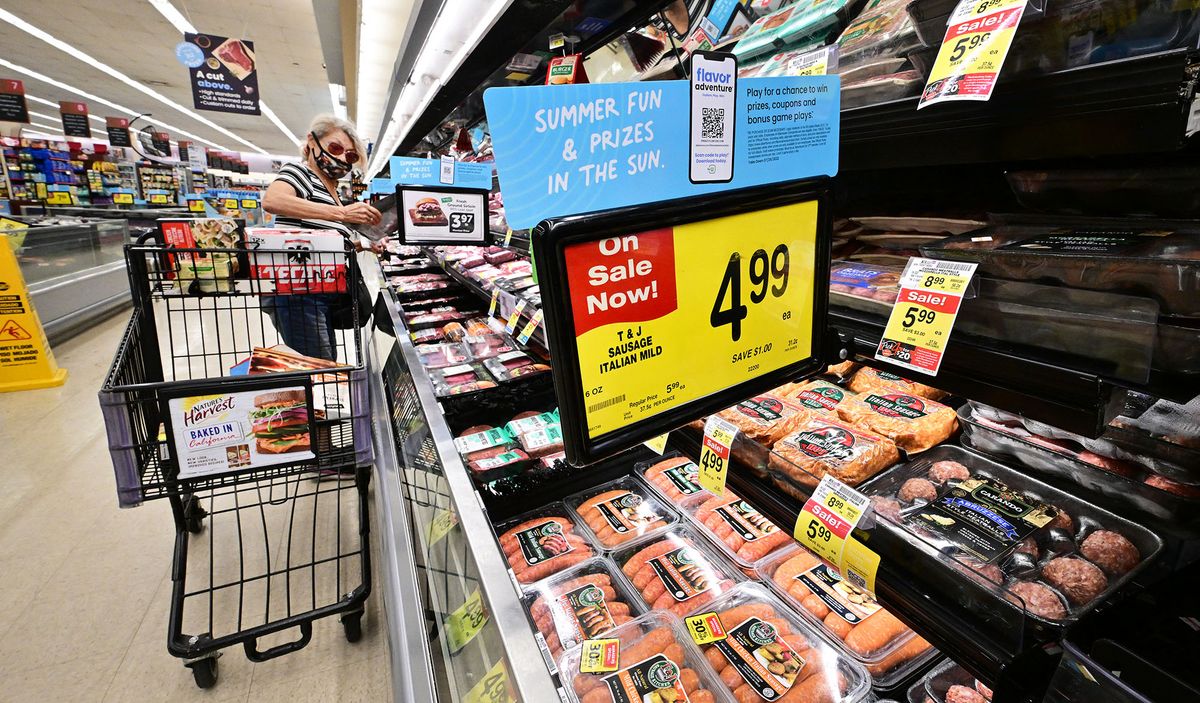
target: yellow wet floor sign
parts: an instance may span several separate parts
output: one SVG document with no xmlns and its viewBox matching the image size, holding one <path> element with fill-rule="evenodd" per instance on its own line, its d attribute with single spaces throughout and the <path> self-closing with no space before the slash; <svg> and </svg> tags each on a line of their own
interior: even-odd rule
<svg viewBox="0 0 1200 703">
<path fill-rule="evenodd" d="M 58 368 L 39 320 L 30 302 L 25 283 L 7 235 L 0 234 L 0 392 L 36 389 L 60 385 L 64 382 L 67 374 L 66 370 Z"/>
</svg>

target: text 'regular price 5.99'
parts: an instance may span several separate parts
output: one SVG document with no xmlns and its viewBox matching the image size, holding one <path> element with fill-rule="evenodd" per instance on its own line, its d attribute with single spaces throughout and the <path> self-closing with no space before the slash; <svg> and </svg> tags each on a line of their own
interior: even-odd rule
<svg viewBox="0 0 1200 703">
<path fill-rule="evenodd" d="M 742 277 L 744 269 L 748 276 L 750 289 L 748 297 L 751 304 L 761 304 L 769 294 L 775 297 L 784 296 L 788 286 L 790 255 L 787 244 L 778 244 L 769 257 L 765 249 L 758 249 L 750 257 L 747 266 L 743 267 L 743 256 L 738 252 L 731 253 L 710 314 L 710 325 L 715 329 L 729 325 L 732 341 L 740 340 L 742 322 L 751 312 L 742 299 Z M 790 311 L 784 313 L 784 319 L 790 318 Z"/>
</svg>

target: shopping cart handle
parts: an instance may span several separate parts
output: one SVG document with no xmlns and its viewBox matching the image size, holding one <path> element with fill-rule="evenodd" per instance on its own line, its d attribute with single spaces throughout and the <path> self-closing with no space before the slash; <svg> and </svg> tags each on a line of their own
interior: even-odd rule
<svg viewBox="0 0 1200 703">
<path fill-rule="evenodd" d="M 298 625 L 302 635 L 298 640 L 276 646 L 262 652 L 257 649 L 257 638 L 248 640 L 243 643 L 247 658 L 254 662 L 261 662 L 302 649 L 310 642 L 312 633 L 312 624 L 309 620 Z"/>
<path fill-rule="evenodd" d="M 153 230 L 144 233 L 137 238 L 136 243 L 139 246 L 144 245 L 148 240 L 152 239 L 156 239 L 159 233 Z"/>
</svg>

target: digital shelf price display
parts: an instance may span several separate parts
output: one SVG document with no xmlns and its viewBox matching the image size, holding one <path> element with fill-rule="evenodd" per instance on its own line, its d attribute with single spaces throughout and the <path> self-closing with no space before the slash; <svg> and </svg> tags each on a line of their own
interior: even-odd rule
<svg viewBox="0 0 1200 703">
<path fill-rule="evenodd" d="M 539 225 L 532 238 L 544 289 L 559 292 L 542 298 L 568 460 L 576 465 L 594 462 L 780 384 L 820 371 L 827 303 L 830 219 L 826 189 L 811 182 L 712 195 L 701 203 L 691 199 L 550 220 Z"/>
<path fill-rule="evenodd" d="M 464 245 L 489 243 L 491 238 L 488 226 L 487 191 L 446 188 L 412 187 L 399 186 L 397 190 L 397 200 L 400 242 L 408 244 L 433 244 Z"/>
</svg>

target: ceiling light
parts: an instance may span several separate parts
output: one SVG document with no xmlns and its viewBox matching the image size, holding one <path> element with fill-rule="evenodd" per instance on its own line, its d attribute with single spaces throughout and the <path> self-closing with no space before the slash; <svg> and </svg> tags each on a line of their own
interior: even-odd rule
<svg viewBox="0 0 1200 703">
<path fill-rule="evenodd" d="M 64 83 L 22 66 L 0 58 L 0 65 L 37 80 L 84 97 L 90 101 L 105 105 L 134 117 L 144 114 Z M 158 126 L 183 135 L 193 140 L 206 144 L 223 151 L 233 151 L 228 148 L 156 119 L 155 122 Z M 34 100 L 57 107 L 57 103 L 53 103 L 40 99 Z"/>
<path fill-rule="evenodd" d="M 62 134 L 62 131 L 60 127 L 55 127 L 50 125 L 46 125 L 36 122 L 31 121 L 29 124 L 40 128 L 50 130 L 57 133 Z"/>
<path fill-rule="evenodd" d="M 25 21 L 8 11 L 0 8 L 0 18 L 27 33 L 96 68 L 131 87 L 239 142 L 262 154 L 268 153 L 261 148 L 219 125 L 118 71 L 67 43 L 62 41 Z"/>
<path fill-rule="evenodd" d="M 345 105 L 346 93 L 345 86 L 338 84 L 330 83 L 329 86 L 333 114 L 340 119 L 347 119 L 347 114 Z"/>
<path fill-rule="evenodd" d="M 396 60 L 407 37 L 405 28 L 409 27 L 411 14 L 418 3 L 413 0 L 362 0 L 357 37 L 358 54 L 357 63 L 355 119 L 359 133 L 374 138 L 380 133 L 380 126 L 385 117 L 383 113 L 392 83 Z M 465 13 L 459 18 L 470 18 L 470 14 Z"/>
<path fill-rule="evenodd" d="M 292 142 L 298 146 L 301 144 L 301 140 L 293 133 L 291 132 L 274 111 L 269 108 L 265 103 L 260 100 L 260 104 L 261 112 L 271 120 L 281 132 L 283 132 Z M 265 154 L 268 153 L 264 151 L 261 153 Z"/>
<path fill-rule="evenodd" d="M 26 93 L 25 96 L 27 100 L 35 102 L 57 109 L 61 107 L 59 103 L 37 97 Z M 102 118 L 89 113 L 88 118 L 106 125 L 106 121 Z M 38 113 L 30 113 L 34 115 Z"/>
</svg>

